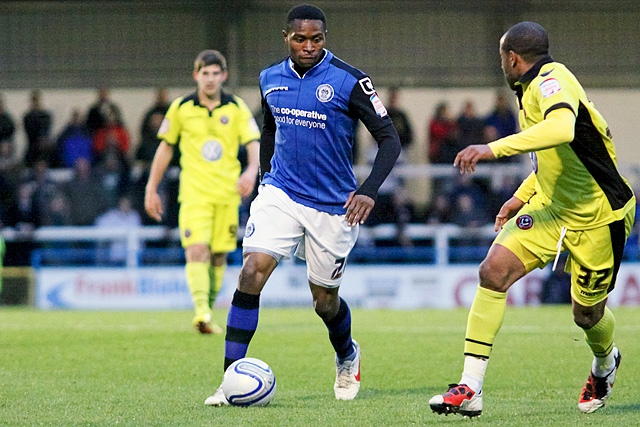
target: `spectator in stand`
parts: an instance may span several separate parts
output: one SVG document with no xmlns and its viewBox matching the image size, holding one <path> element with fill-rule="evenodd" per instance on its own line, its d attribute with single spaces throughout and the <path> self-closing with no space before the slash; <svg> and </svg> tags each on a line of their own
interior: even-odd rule
<svg viewBox="0 0 640 427">
<path fill-rule="evenodd" d="M 388 100 L 386 106 L 387 112 L 393 123 L 398 133 L 403 151 L 413 144 L 413 130 L 409 119 L 406 113 L 399 105 L 399 88 L 393 85 L 389 90 Z"/>
<path fill-rule="evenodd" d="M 425 213 L 425 222 L 429 225 L 438 225 L 451 223 L 453 210 L 449 196 L 443 193 L 435 194 L 428 206 Z"/>
<path fill-rule="evenodd" d="M 56 148 L 51 137 L 52 116 L 50 111 L 46 110 L 43 106 L 42 101 L 42 94 L 40 90 L 33 90 L 30 95 L 30 105 L 29 110 L 23 115 L 23 126 L 27 139 L 27 147 L 24 161 L 26 167 L 30 168 L 34 166 L 35 161 L 41 158 L 45 158 L 51 167 L 58 167 L 58 157 L 56 153 Z"/>
<path fill-rule="evenodd" d="M 78 159 L 85 159 L 92 163 L 93 159 L 92 150 L 93 143 L 80 110 L 76 108 L 72 111 L 71 118 L 57 138 L 56 143 L 59 157 L 59 161 L 62 167 L 69 168 L 74 167 Z"/>
<path fill-rule="evenodd" d="M 20 161 L 14 153 L 14 146 L 12 142 L 8 140 L 0 141 L 0 202 L 5 208 L 5 212 L 8 204 L 18 186 L 21 177 L 24 170 Z"/>
<path fill-rule="evenodd" d="M 98 162 L 102 160 L 106 152 L 115 150 L 126 157 L 128 153 L 130 144 L 130 137 L 121 120 L 117 111 L 112 105 L 106 109 L 104 118 L 105 118 L 104 126 L 97 130 L 93 136 L 93 153 L 94 157 Z"/>
<path fill-rule="evenodd" d="M 442 102 L 437 105 L 433 116 L 429 123 L 427 139 L 428 143 L 428 158 L 429 162 L 434 164 L 449 163 L 453 163 L 458 145 L 457 138 L 457 128 L 455 120 L 451 119 L 448 103 Z"/>
<path fill-rule="evenodd" d="M 149 168 L 161 139 L 160 141 L 157 136 L 162 121 L 170 105 L 170 101 L 168 97 L 168 92 L 166 88 L 158 88 L 156 91 L 156 96 L 154 104 L 147 110 L 143 118 L 140 131 L 140 139 L 135 156 L 135 160 L 143 164 L 146 170 Z M 179 156 L 174 156 L 172 166 L 178 166 Z"/>
<path fill-rule="evenodd" d="M 493 141 L 514 134 L 518 131 L 517 117 L 515 113 L 508 102 L 507 97 L 503 91 L 497 91 L 495 98 L 495 103 L 493 111 L 485 118 L 485 141 Z M 513 156 L 507 156 L 496 159 L 497 162 L 508 163 L 519 162 L 521 158 L 520 154 Z"/>
<path fill-rule="evenodd" d="M 490 221 L 482 209 L 477 206 L 474 199 L 470 193 L 461 192 L 456 194 L 454 201 L 454 209 L 452 210 L 451 221 L 452 223 L 461 227 L 480 227 L 489 223 Z"/>
<path fill-rule="evenodd" d="M 104 211 L 116 207 L 121 196 L 129 191 L 130 177 L 130 168 L 128 163 L 122 152 L 118 150 L 111 149 L 106 152 L 102 161 L 96 168 L 100 186 L 101 202 L 100 211 Z"/>
<path fill-rule="evenodd" d="M 33 197 L 34 189 L 33 183 L 25 181 L 18 185 L 17 189 L 5 214 L 6 222 L 7 226 L 16 228 L 17 230 L 25 232 L 30 232 L 40 225 L 39 220 L 39 214 L 35 206 Z"/>
<path fill-rule="evenodd" d="M 62 191 L 57 191 L 53 196 L 46 208 L 42 216 L 41 226 L 67 226 L 71 225 L 71 212 L 72 210 L 67 197 Z"/>
<path fill-rule="evenodd" d="M 466 208 L 467 204 L 466 201 L 462 201 L 460 195 L 468 196 L 471 200 L 475 218 L 472 223 L 482 225 L 493 222 L 489 210 L 489 198 L 486 196 L 491 194 L 489 183 L 477 178 L 473 178 L 466 174 L 462 175 L 456 174 L 451 183 L 453 184 L 445 190 L 454 204 L 453 215 L 459 215 L 456 211 L 462 207 L 457 204 L 462 203 Z M 458 220 L 459 225 L 463 225 L 462 220 Z M 451 222 L 457 222 L 453 217 Z"/>
<path fill-rule="evenodd" d="M 567 258 L 567 254 L 565 253 L 558 258 L 558 263 L 555 269 L 552 269 L 542 283 L 540 298 L 540 302 L 544 304 L 571 304 L 571 299 L 570 293 L 571 287 L 571 275 L 565 271 L 565 267 Z"/>
<path fill-rule="evenodd" d="M 152 161 L 156 151 L 161 141 L 157 135 L 165 115 L 170 105 L 170 101 L 168 97 L 168 92 L 166 88 L 157 88 L 155 94 L 155 101 L 147 110 L 143 117 L 140 129 L 140 139 L 134 156 L 135 164 L 133 169 L 131 194 L 135 209 L 144 213 L 144 205 L 145 189 Z M 166 214 L 163 218 L 163 225 L 169 225 L 169 218 L 177 227 L 177 204 L 169 201 L 176 200 L 167 198 L 167 192 L 179 183 L 177 179 L 166 179 L 161 182 L 159 190 Z M 169 168 L 180 168 L 180 150 L 176 150 L 170 162 Z M 157 221 L 145 214 L 142 219 L 144 225 L 156 225 Z"/>
<path fill-rule="evenodd" d="M 140 214 L 132 208 L 132 202 L 130 196 L 124 194 L 119 197 L 117 206 L 109 210 L 98 217 L 95 222 L 95 227 L 108 228 L 123 228 L 132 229 L 141 227 L 142 223 Z M 99 261 L 107 261 L 110 263 L 122 264 L 126 261 L 128 252 L 127 241 L 115 240 L 108 245 L 107 253 L 103 254 L 104 251 L 99 251 Z M 139 251 L 142 244 L 138 241 L 134 250 Z"/>
<path fill-rule="evenodd" d="M 456 152 L 469 145 L 480 144 L 485 142 L 484 137 L 485 121 L 477 115 L 475 106 L 472 100 L 469 99 L 464 102 L 461 114 L 457 117 L 458 139 L 459 143 Z"/>
<path fill-rule="evenodd" d="M 105 86 L 100 86 L 97 91 L 98 98 L 96 102 L 92 105 L 88 111 L 86 119 L 86 126 L 89 132 L 92 136 L 100 129 L 106 126 L 107 122 L 107 114 L 115 114 L 117 122 L 122 122 L 122 117 L 120 107 L 111 100 L 109 88 Z"/>
<path fill-rule="evenodd" d="M 2 96 L 0 96 L 0 142 L 7 141 L 13 143 L 13 139 L 15 131 L 15 123 L 11 115 L 5 108 L 4 100 Z"/>
<path fill-rule="evenodd" d="M 375 204 L 367 221 L 368 226 L 373 226 L 384 223 L 390 223 L 396 225 L 396 237 L 392 243 L 394 246 L 409 247 L 413 246 L 413 242 L 406 234 L 406 225 L 411 222 L 415 214 L 415 204 L 407 190 L 404 184 L 404 181 L 393 168 L 378 190 L 378 196 Z M 367 156 L 368 164 L 373 166 L 378 149 L 371 145 Z M 400 165 L 404 163 L 404 154 L 402 151 L 395 165 Z"/>
<path fill-rule="evenodd" d="M 33 202 L 33 208 L 37 216 L 35 224 L 37 227 L 45 225 L 47 212 L 51 202 L 60 191 L 59 185 L 50 178 L 50 171 L 48 161 L 44 158 L 38 158 L 35 162 L 31 170 L 30 182 L 33 187 L 33 192 L 32 196 Z"/>
<path fill-rule="evenodd" d="M 101 184 L 97 177 L 93 172 L 91 164 L 89 160 L 83 157 L 79 157 L 74 164 L 74 174 L 72 180 L 69 181 L 64 188 L 65 193 L 68 198 L 70 205 L 74 208 L 71 210 L 70 221 L 71 225 L 78 226 L 87 226 L 92 225 L 99 213 L 100 205 L 99 200 L 103 198 Z"/>
<path fill-rule="evenodd" d="M 490 205 L 489 208 L 489 212 L 499 212 L 505 200 L 508 200 L 515 192 L 519 186 L 522 180 L 518 175 L 506 174 L 501 179 L 499 185 L 492 190 L 489 198 L 488 199 Z"/>
<path fill-rule="evenodd" d="M 0 201 L 0 230 L 3 228 L 8 225 L 8 221 L 9 217 L 8 215 L 9 203 L 2 201 Z M 0 185 L 3 185 L 2 179 L 0 176 Z M 2 235 L 0 233 L 0 240 L 2 239 Z"/>
<path fill-rule="evenodd" d="M 501 138 L 514 134 L 518 131 L 517 118 L 515 113 L 510 106 L 504 91 L 498 91 L 495 96 L 495 102 L 493 110 L 486 118 L 485 121 L 486 131 L 490 133 L 486 140 L 492 141 Z"/>
</svg>

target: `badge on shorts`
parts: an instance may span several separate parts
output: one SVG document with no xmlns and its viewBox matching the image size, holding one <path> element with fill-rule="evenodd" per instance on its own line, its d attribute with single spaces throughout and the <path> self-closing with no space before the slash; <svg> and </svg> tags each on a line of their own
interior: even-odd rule
<svg viewBox="0 0 640 427">
<path fill-rule="evenodd" d="M 191 231 L 190 229 L 186 229 L 185 232 L 185 237 L 188 238 L 191 236 Z"/>
<path fill-rule="evenodd" d="M 254 233 L 255 229 L 255 227 L 253 223 L 248 223 L 246 226 L 244 237 L 249 237 Z"/>
<path fill-rule="evenodd" d="M 533 225 L 533 218 L 529 215 L 527 214 L 519 216 L 516 220 L 516 223 L 517 227 L 523 230 L 529 230 Z"/>
</svg>

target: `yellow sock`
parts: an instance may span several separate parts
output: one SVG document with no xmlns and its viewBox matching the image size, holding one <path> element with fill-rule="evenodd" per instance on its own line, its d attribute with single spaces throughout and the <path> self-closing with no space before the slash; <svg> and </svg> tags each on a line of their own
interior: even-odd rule
<svg viewBox="0 0 640 427">
<path fill-rule="evenodd" d="M 606 357 L 611 353 L 614 343 L 615 317 L 608 307 L 605 307 L 604 314 L 598 323 L 591 328 L 584 330 L 585 335 L 585 339 L 587 343 L 596 357 Z"/>
<path fill-rule="evenodd" d="M 478 286 L 468 317 L 464 350 L 465 356 L 473 356 L 479 358 L 489 358 L 494 340 L 502 324 L 505 311 L 507 294 L 502 292 L 497 292 Z"/>
<path fill-rule="evenodd" d="M 208 272 L 209 276 L 210 283 L 209 300 L 209 307 L 213 308 L 217 295 L 221 288 L 223 283 L 224 274 L 226 269 L 226 264 L 220 266 L 209 266 Z"/>
<path fill-rule="evenodd" d="M 209 301 L 209 288 L 210 286 L 208 274 L 208 263 L 200 262 L 187 262 L 185 267 L 187 283 L 189 287 L 194 305 L 196 316 L 204 316 L 211 313 L 208 303 Z"/>
</svg>

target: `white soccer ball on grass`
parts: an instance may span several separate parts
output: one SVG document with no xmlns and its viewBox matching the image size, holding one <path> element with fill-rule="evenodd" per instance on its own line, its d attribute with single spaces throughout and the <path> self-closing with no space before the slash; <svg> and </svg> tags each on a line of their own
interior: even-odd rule
<svg viewBox="0 0 640 427">
<path fill-rule="evenodd" d="M 236 406 L 264 406 L 270 403 L 274 396 L 276 388 L 276 379 L 274 373 L 267 363 L 257 358 L 242 358 L 231 364 L 227 369 L 223 377 L 222 386 L 223 393 L 230 404 Z"/>
</svg>

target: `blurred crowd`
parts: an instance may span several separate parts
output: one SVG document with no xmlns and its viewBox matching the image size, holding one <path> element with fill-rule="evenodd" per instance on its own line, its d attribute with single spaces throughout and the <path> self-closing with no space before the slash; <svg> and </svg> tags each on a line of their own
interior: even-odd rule
<svg viewBox="0 0 640 427">
<path fill-rule="evenodd" d="M 120 107 L 111 98 L 109 88 L 101 87 L 97 89 L 95 102 L 85 111 L 75 110 L 58 135 L 52 135 L 52 112 L 46 108 L 40 90 L 31 91 L 29 108 L 18 124 L 12 114 L 6 110 L 0 95 L 0 227 L 11 227 L 27 233 L 41 226 L 136 226 L 157 224 L 144 213 L 144 191 L 150 166 L 159 142 L 156 135 L 170 102 L 166 88 L 157 88 L 154 102 L 149 106 L 140 123 L 137 135 L 133 135 L 125 128 Z M 372 226 L 391 223 L 396 226 L 396 239 L 378 244 L 405 247 L 413 246 L 417 243 L 405 234 L 406 224 L 453 224 L 465 227 L 480 227 L 491 223 L 500 206 L 514 193 L 522 178 L 505 174 L 501 183 L 491 182 L 489 178 L 453 173 L 444 177 L 432 177 L 427 203 L 417 203 L 402 177 L 393 171 L 381 188 L 377 202 L 367 224 Z M 465 100 L 456 115 L 446 100 L 441 101 L 423 124 L 427 145 L 424 157 L 431 164 L 451 164 L 457 152 L 468 145 L 486 143 L 518 131 L 516 114 L 504 92 L 497 91 L 489 114 L 479 115 L 472 99 Z M 403 149 L 399 163 L 417 163 L 408 157 L 415 142 L 415 127 L 400 102 L 400 88 L 392 87 L 384 104 L 399 134 Z M 169 173 L 160 190 L 166 209 L 162 225 L 177 228 L 177 204 L 179 153 L 177 149 L 172 163 L 174 174 Z M 27 146 L 22 156 L 16 155 L 15 136 L 20 131 L 24 132 Z M 245 200 L 241 208 L 241 225 L 247 220 L 250 200 Z M 375 154 L 373 150 L 361 157 L 371 164 Z M 496 162 L 523 162 L 520 157 L 511 157 Z M 356 154 L 360 148 L 356 143 L 353 158 L 361 158 Z M 638 241 L 635 232 L 629 242 Z"/>
<path fill-rule="evenodd" d="M 456 174 L 452 167 L 451 173 L 445 177 L 436 177 L 431 180 L 429 201 L 425 206 L 418 206 L 402 179 L 394 171 L 380 189 L 378 200 L 368 224 L 373 225 L 384 223 L 395 223 L 397 227 L 396 239 L 388 244 L 405 247 L 415 245 L 404 233 L 406 223 L 453 224 L 465 227 L 479 227 L 493 223 L 493 218 L 500 207 L 513 193 L 521 181 L 516 176 L 506 175 L 500 183 L 491 182 L 490 178 Z M 467 145 L 486 143 L 517 132 L 518 128 L 516 114 L 502 91 L 498 91 L 495 96 L 494 104 L 489 114 L 481 117 L 472 99 L 465 100 L 459 113 L 454 114 L 448 102 L 443 100 L 437 104 L 432 115 L 426 122 L 426 158 L 429 164 L 443 164 L 452 165 L 456 154 Z M 399 88 L 391 87 L 385 106 L 399 134 L 403 148 L 399 163 L 409 163 L 407 148 L 411 147 L 415 138 L 412 124 L 399 102 Z M 513 163 L 523 161 L 519 156 L 496 160 L 496 163 Z"/>
<path fill-rule="evenodd" d="M 144 188 L 150 165 L 158 143 L 156 134 L 170 102 L 166 88 L 157 90 L 155 103 L 149 107 L 140 125 L 138 144 L 132 153 L 132 136 L 124 125 L 120 107 L 112 100 L 107 86 L 97 89 L 97 98 L 87 111 L 75 109 L 61 131 L 56 135 L 52 134 L 52 112 L 45 108 L 41 91 L 31 91 L 29 108 L 19 124 L 10 112 L 6 111 L 0 97 L 0 227 L 10 227 L 26 232 L 42 226 L 86 226 L 112 224 L 144 225 L 152 222 L 143 213 Z M 23 156 L 16 156 L 15 137 L 20 128 L 26 136 L 26 148 Z M 177 208 L 171 208 L 172 204 L 167 202 L 166 226 L 177 226 Z M 169 182 L 163 190 L 169 201 L 176 190 Z"/>
</svg>

